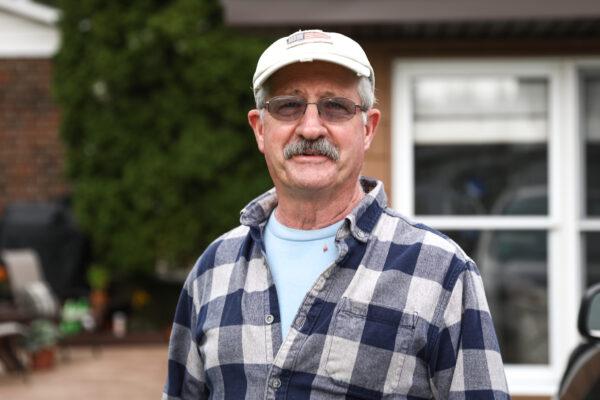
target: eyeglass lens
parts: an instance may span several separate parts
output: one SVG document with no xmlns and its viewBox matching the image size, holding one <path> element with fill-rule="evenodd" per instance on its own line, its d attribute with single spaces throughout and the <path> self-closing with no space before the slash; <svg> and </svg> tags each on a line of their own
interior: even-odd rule
<svg viewBox="0 0 600 400">
<path fill-rule="evenodd" d="M 315 104 L 320 117 L 327 121 L 334 122 L 346 121 L 352 118 L 356 113 L 356 108 L 361 107 L 349 99 L 341 97 L 320 98 L 316 103 L 309 103 L 303 98 L 296 96 L 280 96 L 269 99 L 266 104 L 266 108 L 273 117 L 279 120 L 286 121 L 292 121 L 301 118 L 305 112 L 308 104 Z"/>
</svg>

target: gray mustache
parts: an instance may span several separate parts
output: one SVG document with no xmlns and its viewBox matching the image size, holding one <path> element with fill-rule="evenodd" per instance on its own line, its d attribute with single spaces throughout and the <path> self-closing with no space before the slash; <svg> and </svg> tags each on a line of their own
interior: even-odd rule
<svg viewBox="0 0 600 400">
<path fill-rule="evenodd" d="M 339 161 L 339 152 L 336 147 L 324 138 L 320 138 L 315 140 L 311 140 L 301 139 L 285 146 L 284 151 L 284 158 L 287 160 L 298 155 L 320 155 L 325 156 L 334 161 Z"/>
</svg>

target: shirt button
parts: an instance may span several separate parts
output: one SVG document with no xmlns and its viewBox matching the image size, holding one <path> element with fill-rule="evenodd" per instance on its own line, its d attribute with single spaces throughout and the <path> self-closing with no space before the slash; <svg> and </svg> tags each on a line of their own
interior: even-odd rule
<svg viewBox="0 0 600 400">
<path fill-rule="evenodd" d="M 268 324 L 272 324 L 274 321 L 274 316 L 271 314 L 269 314 L 265 316 L 265 322 Z"/>
<path fill-rule="evenodd" d="M 273 378 L 270 383 L 271 387 L 275 389 L 277 389 L 281 387 L 281 380 L 278 378 Z"/>
</svg>

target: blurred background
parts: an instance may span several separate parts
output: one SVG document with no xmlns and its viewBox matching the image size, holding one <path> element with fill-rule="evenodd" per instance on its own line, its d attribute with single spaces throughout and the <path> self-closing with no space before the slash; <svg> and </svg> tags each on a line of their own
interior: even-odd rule
<svg viewBox="0 0 600 400">
<path fill-rule="evenodd" d="M 376 71 L 378 106 L 383 112 L 382 125 L 366 160 L 364 174 L 383 179 L 394 208 L 450 235 L 479 263 L 504 357 L 511 392 L 516 398 L 545 399 L 555 391 L 569 352 L 579 339 L 575 322 L 579 299 L 585 287 L 600 281 L 600 2 L 585 0 L 560 1 L 508 0 L 501 2 L 466 0 L 395 1 L 141 0 L 130 2 L 0 0 L 0 349 L 0 398 L 36 398 L 36 388 L 70 380 L 92 385 L 95 367 L 119 377 L 128 360 L 157 367 L 140 372 L 139 382 L 155 382 L 155 391 L 161 390 L 171 318 L 183 279 L 205 246 L 237 223 L 238 211 L 251 199 L 271 185 L 245 117 L 253 102 L 249 83 L 259 54 L 275 38 L 301 29 L 318 28 L 349 34 L 363 45 Z M 33 361 L 46 348 L 55 349 L 52 371 L 37 376 Z"/>
</svg>

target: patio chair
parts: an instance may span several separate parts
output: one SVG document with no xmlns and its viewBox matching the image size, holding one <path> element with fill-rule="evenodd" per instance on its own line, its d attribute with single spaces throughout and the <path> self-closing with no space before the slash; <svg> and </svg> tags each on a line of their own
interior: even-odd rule
<svg viewBox="0 0 600 400">
<path fill-rule="evenodd" d="M 11 288 L 17 308 L 31 319 L 42 318 L 58 321 L 60 317 L 60 306 L 58 301 L 44 277 L 42 272 L 40 260 L 35 251 L 29 249 L 7 250 L 2 251 L 1 256 L 7 269 Z"/>
<path fill-rule="evenodd" d="M 61 323 L 61 305 L 44 277 L 40 259 L 33 249 L 18 249 L 11 250 L 5 249 L 0 254 L 6 266 L 10 282 L 11 289 L 18 311 L 25 316 L 30 323 L 35 319 L 46 319 L 57 323 Z M 70 359 L 70 343 L 68 338 L 62 338 L 59 344 L 62 359 Z M 94 356 L 99 356 L 101 347 L 97 344 L 92 344 L 91 349 Z"/>
<path fill-rule="evenodd" d="M 16 372 L 24 373 L 28 370 L 22 356 L 23 350 L 22 345 L 28 331 L 28 326 L 33 320 L 41 318 L 57 322 L 60 318 L 60 308 L 59 303 L 43 276 L 40 261 L 35 251 L 28 249 L 20 249 L 18 250 L 2 250 L 0 256 L 8 273 L 10 287 L 14 304 L 10 305 L 4 304 L 0 308 L 0 360 L 8 372 Z"/>
</svg>

